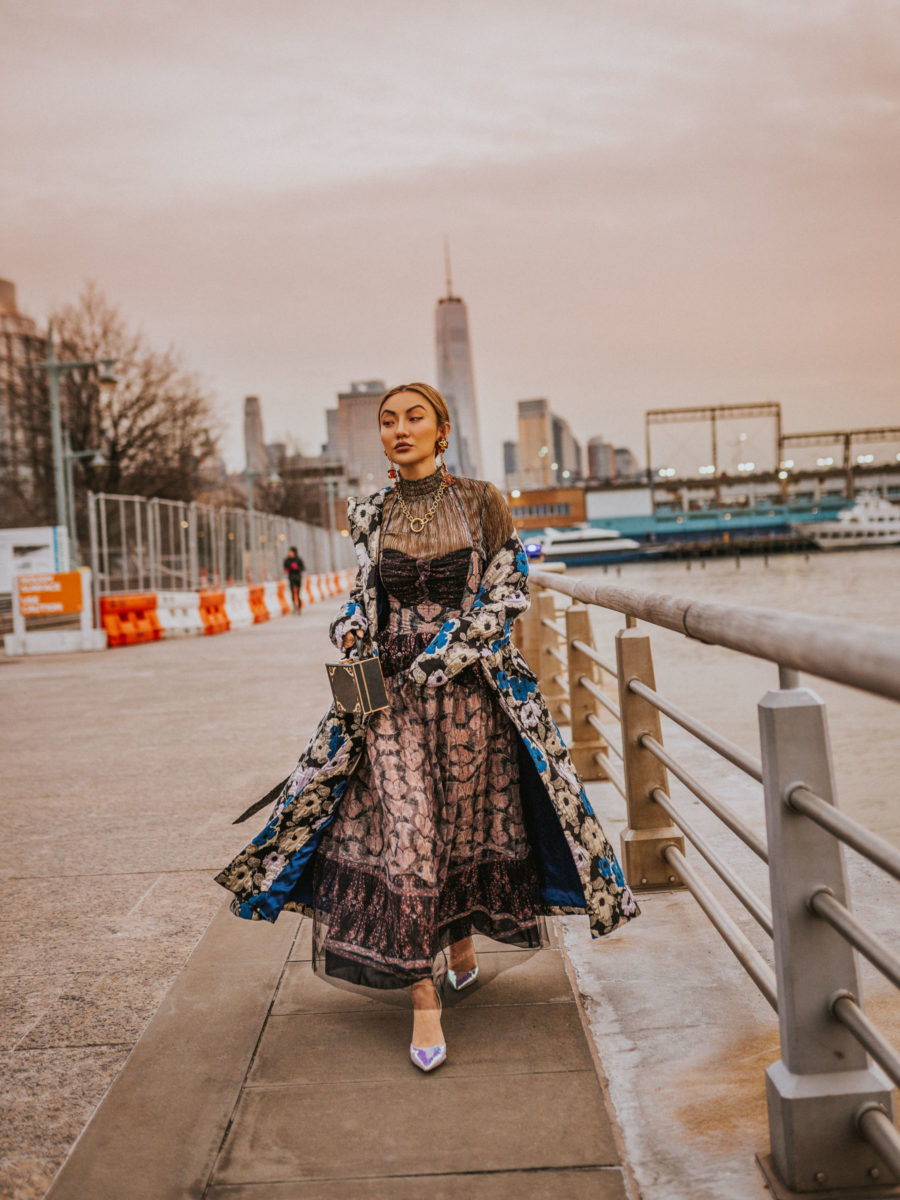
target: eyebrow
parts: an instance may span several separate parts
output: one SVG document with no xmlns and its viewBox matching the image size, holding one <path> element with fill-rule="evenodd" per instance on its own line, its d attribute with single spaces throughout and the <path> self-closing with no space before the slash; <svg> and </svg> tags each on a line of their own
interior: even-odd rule
<svg viewBox="0 0 900 1200">
<path fill-rule="evenodd" d="M 390 409 L 384 408 L 381 413 L 381 416 L 390 415 L 395 416 L 397 415 L 395 411 Z M 410 406 L 406 411 L 411 412 L 416 409 L 420 408 L 424 409 L 424 404 L 417 403 Z"/>
</svg>

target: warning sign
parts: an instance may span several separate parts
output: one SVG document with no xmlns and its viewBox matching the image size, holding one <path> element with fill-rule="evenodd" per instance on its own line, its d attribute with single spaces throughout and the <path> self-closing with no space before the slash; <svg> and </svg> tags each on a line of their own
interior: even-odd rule
<svg viewBox="0 0 900 1200">
<path fill-rule="evenodd" d="M 69 572 L 23 575 L 18 576 L 19 609 L 24 617 L 43 615 L 79 613 L 83 610 L 83 599 L 81 574 L 78 570 Z"/>
</svg>

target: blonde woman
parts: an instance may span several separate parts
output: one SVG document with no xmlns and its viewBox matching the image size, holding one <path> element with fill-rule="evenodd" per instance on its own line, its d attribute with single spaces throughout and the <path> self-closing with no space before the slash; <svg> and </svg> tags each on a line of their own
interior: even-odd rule
<svg viewBox="0 0 900 1200">
<path fill-rule="evenodd" d="M 639 913 L 616 858 L 595 816 L 531 671 L 511 642 L 512 623 L 527 606 L 527 559 L 503 497 L 489 482 L 451 477 L 442 460 L 451 426 L 444 396 L 428 384 L 412 383 L 390 389 L 379 404 L 379 430 L 391 481 L 372 497 L 349 500 L 349 523 L 360 566 L 351 596 L 331 626 L 332 640 L 347 655 L 380 657 L 389 705 L 366 719 L 327 712 L 291 776 L 263 799 L 277 801 L 265 829 L 216 879 L 236 894 L 231 908 L 244 918 L 274 920 L 283 908 L 312 916 L 315 968 L 330 981 L 373 989 L 409 989 L 413 1011 L 410 1060 L 426 1072 L 447 1059 L 436 980 L 460 992 L 479 984 L 473 933 L 507 945 L 538 947 L 544 914 L 587 913 L 594 936 L 606 934 Z"/>
</svg>

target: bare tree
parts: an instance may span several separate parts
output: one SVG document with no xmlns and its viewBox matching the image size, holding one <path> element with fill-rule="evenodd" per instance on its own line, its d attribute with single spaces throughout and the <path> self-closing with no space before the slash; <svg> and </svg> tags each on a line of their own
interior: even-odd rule
<svg viewBox="0 0 900 1200">
<path fill-rule="evenodd" d="M 210 397 L 196 374 L 186 370 L 172 348 L 160 353 L 149 348 L 142 334 L 128 329 L 121 314 L 92 282 L 85 287 L 77 302 L 59 309 L 52 317 L 59 357 L 71 360 L 117 358 L 114 370 L 119 383 L 108 397 L 99 386 L 97 369 L 74 370 L 64 375 L 61 402 L 63 417 L 74 451 L 100 450 L 106 465 L 93 467 L 90 459 L 77 459 L 74 464 L 80 488 L 190 500 L 206 485 L 216 457 L 219 432 Z"/>
</svg>

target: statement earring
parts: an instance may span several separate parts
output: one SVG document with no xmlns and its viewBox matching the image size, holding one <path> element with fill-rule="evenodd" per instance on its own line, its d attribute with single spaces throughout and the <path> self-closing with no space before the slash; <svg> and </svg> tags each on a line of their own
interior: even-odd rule
<svg viewBox="0 0 900 1200">
<path fill-rule="evenodd" d="M 386 455 L 388 458 L 389 469 L 388 467 L 388 476 L 391 481 L 395 483 L 397 479 L 397 471 L 395 465 L 391 459 Z"/>
<path fill-rule="evenodd" d="M 446 465 L 444 457 L 444 453 L 448 447 L 448 441 L 445 437 L 441 437 L 437 443 L 437 447 L 440 457 L 440 465 L 442 473 L 442 481 L 445 486 L 450 484 L 453 478 Z"/>
</svg>

